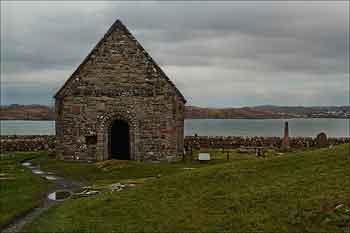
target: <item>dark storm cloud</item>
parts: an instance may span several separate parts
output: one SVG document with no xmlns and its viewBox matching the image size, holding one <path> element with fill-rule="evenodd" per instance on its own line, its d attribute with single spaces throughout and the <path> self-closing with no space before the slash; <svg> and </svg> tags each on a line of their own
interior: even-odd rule
<svg viewBox="0 0 350 233">
<path fill-rule="evenodd" d="M 2 2 L 2 54 L 3 72 L 2 83 L 10 87 L 43 83 L 57 89 L 82 60 L 102 36 L 115 19 L 120 18 L 128 27 L 135 36 L 169 75 L 188 99 L 190 104 L 197 104 L 215 106 L 252 105 L 269 103 L 276 104 L 304 104 L 308 105 L 327 104 L 347 104 L 349 88 L 348 83 L 348 13 L 348 2 L 263 2 L 237 2 L 103 2 L 48 3 L 44 2 L 18 3 Z"/>
</svg>

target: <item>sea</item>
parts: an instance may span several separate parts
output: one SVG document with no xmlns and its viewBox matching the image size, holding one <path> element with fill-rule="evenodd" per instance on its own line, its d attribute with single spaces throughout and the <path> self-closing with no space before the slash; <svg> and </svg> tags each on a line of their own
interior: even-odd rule
<svg viewBox="0 0 350 233">
<path fill-rule="evenodd" d="M 319 118 L 311 118 L 306 119 L 189 119 L 185 120 L 185 135 L 188 136 L 196 134 L 200 136 L 282 136 L 283 134 L 284 122 L 288 121 L 290 136 L 299 137 L 314 137 L 321 132 L 325 132 L 328 137 L 349 137 L 349 119 Z M 0 135 L 55 135 L 55 121 L 40 121 L 18 120 L 0 120 Z"/>
</svg>

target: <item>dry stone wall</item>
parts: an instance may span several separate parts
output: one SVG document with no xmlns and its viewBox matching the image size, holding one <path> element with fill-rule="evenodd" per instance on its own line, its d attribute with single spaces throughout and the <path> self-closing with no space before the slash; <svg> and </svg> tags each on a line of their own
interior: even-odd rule
<svg viewBox="0 0 350 233">
<path fill-rule="evenodd" d="M 2 153 L 6 152 L 19 151 L 31 151 L 46 150 L 53 149 L 55 144 L 54 142 L 55 138 L 55 136 L 1 136 L 0 139 L 0 152 Z"/>
<path fill-rule="evenodd" d="M 260 146 L 276 148 L 280 148 L 283 138 L 277 137 L 210 137 L 202 136 L 198 137 L 192 136 L 185 136 L 185 143 L 186 147 L 190 146 L 204 148 L 238 148 L 242 146 Z M 54 149 L 55 145 L 55 136 L 46 136 L 37 135 L 33 136 L 1 136 L 0 138 L 1 152 L 20 151 L 33 151 Z M 292 148 L 298 148 L 300 149 L 310 147 L 319 147 L 319 143 L 317 138 L 307 137 L 291 137 L 290 140 Z M 350 143 L 350 138 L 327 138 L 327 144 L 323 145 L 336 145 Z"/>
<path fill-rule="evenodd" d="M 279 137 L 237 137 L 233 136 L 227 137 L 219 137 L 197 136 L 186 136 L 185 139 L 185 147 L 204 148 L 234 148 L 255 146 L 259 146 L 275 148 L 281 148 L 282 144 L 283 138 Z M 313 138 L 311 137 L 290 137 L 289 139 L 290 147 L 302 149 L 303 148 L 320 147 L 328 145 L 335 145 L 347 143 L 350 143 L 350 138 L 347 137 L 343 138 L 328 138 L 327 143 L 320 144 L 318 137 Z"/>
</svg>

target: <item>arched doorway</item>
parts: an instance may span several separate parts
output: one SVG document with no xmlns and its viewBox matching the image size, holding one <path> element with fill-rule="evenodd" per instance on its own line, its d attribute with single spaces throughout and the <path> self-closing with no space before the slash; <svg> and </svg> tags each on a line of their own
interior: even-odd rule
<svg viewBox="0 0 350 233">
<path fill-rule="evenodd" d="M 109 143 L 110 159 L 130 160 L 130 145 L 129 130 L 129 126 L 127 122 L 123 120 L 115 120 L 112 124 L 110 130 L 110 139 Z"/>
</svg>

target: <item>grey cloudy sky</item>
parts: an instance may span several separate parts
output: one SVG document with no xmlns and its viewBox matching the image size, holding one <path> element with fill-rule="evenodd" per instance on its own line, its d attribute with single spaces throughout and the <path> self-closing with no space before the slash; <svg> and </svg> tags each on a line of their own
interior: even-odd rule
<svg viewBox="0 0 350 233">
<path fill-rule="evenodd" d="M 246 106 L 267 104 L 286 105 L 349 105 L 349 1 L 330 2 L 300 1 L 287 2 L 283 1 L 213 2 L 73 2 L 19 2 L 1 1 L 1 104 L 53 104 L 52 96 L 75 69 L 117 18 L 121 19 L 143 46 L 158 63 L 179 88 L 187 99 L 189 105 L 195 105 L 216 107 L 235 106 Z"/>
</svg>

